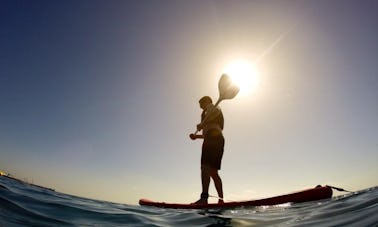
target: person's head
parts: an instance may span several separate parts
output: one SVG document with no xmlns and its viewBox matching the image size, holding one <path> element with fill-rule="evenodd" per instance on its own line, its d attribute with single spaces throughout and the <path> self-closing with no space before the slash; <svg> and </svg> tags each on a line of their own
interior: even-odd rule
<svg viewBox="0 0 378 227">
<path fill-rule="evenodd" d="M 212 104 L 212 99 L 208 96 L 203 96 L 199 101 L 200 106 L 203 110 L 204 109 L 210 104 Z"/>
</svg>

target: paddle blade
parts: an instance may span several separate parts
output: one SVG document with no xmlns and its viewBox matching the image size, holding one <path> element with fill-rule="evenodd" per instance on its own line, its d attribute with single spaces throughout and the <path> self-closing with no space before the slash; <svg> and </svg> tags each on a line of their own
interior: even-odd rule
<svg viewBox="0 0 378 227">
<path fill-rule="evenodd" d="M 240 88 L 233 83 L 231 79 L 227 74 L 223 74 L 220 79 L 218 83 L 219 95 L 219 99 L 221 100 L 228 99 L 232 99 L 237 95 L 240 90 Z"/>
</svg>

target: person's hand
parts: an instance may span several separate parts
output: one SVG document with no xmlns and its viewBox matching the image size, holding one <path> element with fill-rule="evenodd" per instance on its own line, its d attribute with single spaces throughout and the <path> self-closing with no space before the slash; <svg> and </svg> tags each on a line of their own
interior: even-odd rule
<svg viewBox="0 0 378 227">
<path fill-rule="evenodd" d="M 195 140 L 197 138 L 195 134 L 192 133 L 189 135 L 192 140 Z"/>
</svg>

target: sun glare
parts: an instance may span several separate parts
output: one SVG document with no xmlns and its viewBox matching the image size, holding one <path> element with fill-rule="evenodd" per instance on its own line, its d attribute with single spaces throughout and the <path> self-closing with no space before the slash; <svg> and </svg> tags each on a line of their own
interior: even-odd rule
<svg viewBox="0 0 378 227">
<path fill-rule="evenodd" d="M 232 80 L 236 85 L 240 87 L 240 93 L 244 95 L 246 95 L 256 90 L 258 84 L 257 71 L 255 67 L 250 63 L 246 61 L 237 60 L 232 62 L 225 66 L 223 72 L 229 75 Z"/>
</svg>

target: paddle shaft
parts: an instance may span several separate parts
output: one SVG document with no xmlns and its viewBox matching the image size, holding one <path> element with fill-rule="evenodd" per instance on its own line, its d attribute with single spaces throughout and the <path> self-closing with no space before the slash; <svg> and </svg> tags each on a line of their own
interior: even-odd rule
<svg viewBox="0 0 378 227">
<path fill-rule="evenodd" d="M 216 108 L 223 99 L 219 98 L 215 104 L 213 108 L 214 110 Z M 200 124 L 203 124 L 210 114 L 207 114 L 203 120 L 202 120 Z M 194 134 L 194 135 L 198 135 L 196 134 L 200 131 L 197 129 Z"/>
<path fill-rule="evenodd" d="M 211 111 L 217 107 L 222 100 L 227 99 L 231 99 L 235 97 L 238 93 L 240 89 L 239 87 L 233 85 L 231 80 L 229 76 L 226 74 L 222 74 L 222 75 L 218 82 L 219 97 L 212 110 L 207 111 L 209 112 L 201 122 L 200 124 L 203 124 L 210 114 Z M 194 134 L 195 135 L 200 131 L 197 129 Z"/>
</svg>

